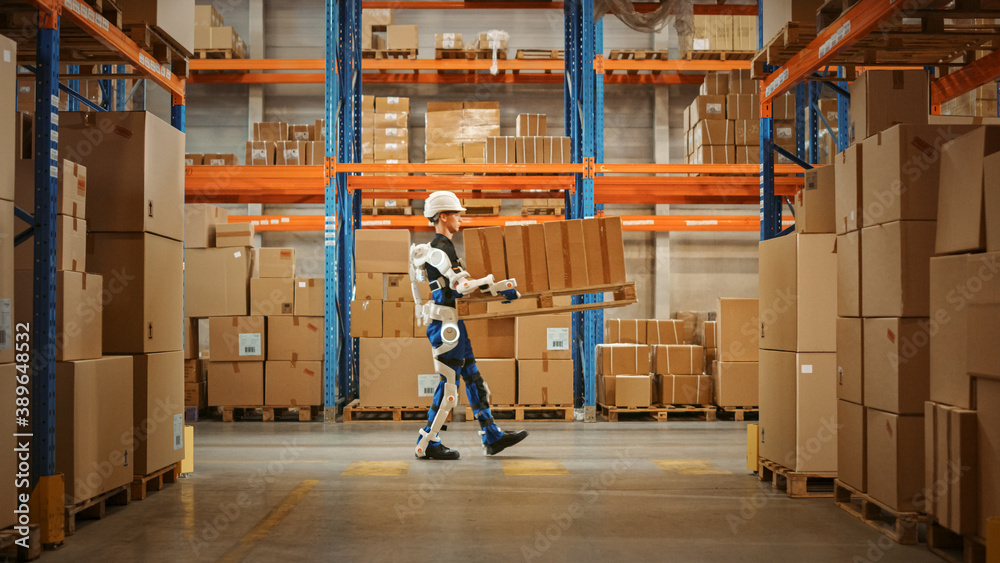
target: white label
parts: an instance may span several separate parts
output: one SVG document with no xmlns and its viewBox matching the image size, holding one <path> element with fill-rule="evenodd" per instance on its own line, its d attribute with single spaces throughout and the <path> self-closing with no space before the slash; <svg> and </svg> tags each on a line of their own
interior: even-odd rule
<svg viewBox="0 0 1000 563">
<path fill-rule="evenodd" d="M 806 364 L 801 366 L 801 373 L 806 374 L 813 373 L 813 366 L 810 364 Z"/>
<path fill-rule="evenodd" d="M 19 89 L 20 93 L 27 94 L 31 93 L 31 87 L 29 86 L 21 86 Z"/>
<path fill-rule="evenodd" d="M 399 103 L 400 98 L 398 97 L 387 97 L 387 103 L 391 105 L 398 105 Z"/>
<path fill-rule="evenodd" d="M 55 149 L 50 149 L 50 160 L 57 161 L 58 161 L 58 151 Z"/>
<path fill-rule="evenodd" d="M 388 159 L 384 162 L 387 164 L 397 164 L 399 163 L 398 159 Z"/>
<path fill-rule="evenodd" d="M 788 127 L 777 128 L 776 132 L 778 137 L 779 138 L 786 138 L 784 139 L 792 138 L 792 128 Z"/>
<path fill-rule="evenodd" d="M 50 166 L 50 177 L 53 178 L 58 178 L 58 168 L 55 166 Z"/>
<path fill-rule="evenodd" d="M 397 207 L 397 201 L 395 200 L 385 200 L 385 207 L 388 208 L 393 208 Z"/>
<path fill-rule="evenodd" d="M 298 287 L 302 288 L 306 288 L 307 287 L 307 283 L 305 282 L 298 282 Z"/>
<path fill-rule="evenodd" d="M 694 50 L 709 50 L 709 41 L 706 39 L 693 39 L 692 46 Z"/>
<path fill-rule="evenodd" d="M 252 160 L 267 160 L 267 149 L 252 149 Z"/>
<path fill-rule="evenodd" d="M 855 211 L 852 210 L 850 213 L 850 219 L 852 222 L 855 218 Z"/>
<path fill-rule="evenodd" d="M 296 149 L 285 149 L 284 154 L 285 160 L 297 160 L 299 157 L 299 151 L 296 147 Z"/>
<path fill-rule="evenodd" d="M 567 328 L 547 328 L 547 350 L 569 350 L 569 342 L 570 330 Z"/>
<path fill-rule="evenodd" d="M 242 256 L 241 251 L 238 251 L 234 252 L 234 258 L 239 258 Z"/>
<path fill-rule="evenodd" d="M 722 104 L 714 103 L 706 104 L 706 113 L 711 114 L 722 114 Z"/>
<path fill-rule="evenodd" d="M 385 149 L 388 150 L 397 150 L 399 147 L 398 143 L 386 143 L 385 145 Z"/>
<path fill-rule="evenodd" d="M 11 55 L 10 51 L 5 49 L 3 53 L 4 61 L 5 63 L 9 63 L 11 60 Z"/>
<path fill-rule="evenodd" d="M 12 348 L 12 341 L 13 339 L 11 321 L 11 299 L 0 299 L 0 351 L 8 350 Z"/>
<path fill-rule="evenodd" d="M 686 223 L 687 226 L 712 226 L 718 224 L 718 220 L 687 220 Z"/>
<path fill-rule="evenodd" d="M 653 225 L 655 220 L 627 220 L 623 221 L 623 226 L 632 226 Z"/>
<path fill-rule="evenodd" d="M 395 113 L 385 113 L 384 115 L 386 120 L 393 120 L 397 119 L 397 114 Z"/>
<path fill-rule="evenodd" d="M 308 131 L 296 131 L 294 134 L 294 140 L 299 141 L 308 141 Z"/>
<path fill-rule="evenodd" d="M 184 419 L 183 414 L 175 414 L 173 422 L 174 430 L 174 450 L 181 450 L 184 446 L 183 440 L 184 430 Z"/>
<path fill-rule="evenodd" d="M 239 335 L 238 341 L 239 349 L 239 356 L 258 356 L 262 354 L 262 339 L 260 333 L 243 333 Z"/>
<path fill-rule="evenodd" d="M 444 38 L 442 40 L 442 48 L 445 49 L 454 49 L 455 47 L 455 43 L 454 39 Z"/>
<path fill-rule="evenodd" d="M 55 107 L 59 107 L 59 97 L 54 95 L 52 95 L 51 97 L 50 95 L 50 100 L 51 104 Z"/>
<path fill-rule="evenodd" d="M 215 166 L 223 166 L 226 164 L 224 159 L 210 159 L 210 165 Z"/>
<path fill-rule="evenodd" d="M 185 166 L 193 166 L 193 159 L 185 159 Z"/>
<path fill-rule="evenodd" d="M 441 377 L 437 374 L 418 374 L 417 378 L 418 380 L 418 397 L 433 397 Z"/>
<path fill-rule="evenodd" d="M 385 131 L 385 135 L 395 137 L 393 136 L 398 136 L 398 133 L 397 128 L 386 128 Z"/>
</svg>

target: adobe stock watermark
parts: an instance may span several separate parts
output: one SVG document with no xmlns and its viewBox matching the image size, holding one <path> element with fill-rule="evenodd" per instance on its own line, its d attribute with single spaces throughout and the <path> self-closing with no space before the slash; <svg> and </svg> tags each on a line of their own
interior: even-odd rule
<svg viewBox="0 0 1000 563">
<path fill-rule="evenodd" d="M 634 459 L 630 447 L 618 452 L 610 469 L 605 470 L 585 483 L 580 489 L 579 493 L 580 499 L 570 503 L 560 510 L 550 515 L 551 524 L 547 524 L 542 528 L 537 529 L 529 542 L 521 545 L 521 554 L 526 562 L 541 557 L 550 550 L 570 529 L 576 520 L 582 517 L 593 504 L 597 502 L 601 495 L 617 483 L 625 473 L 633 467 Z"/>
</svg>

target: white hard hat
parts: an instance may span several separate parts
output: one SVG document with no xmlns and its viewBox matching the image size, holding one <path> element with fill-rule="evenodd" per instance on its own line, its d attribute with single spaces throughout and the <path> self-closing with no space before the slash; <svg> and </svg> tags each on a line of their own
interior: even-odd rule
<svg viewBox="0 0 1000 563">
<path fill-rule="evenodd" d="M 426 218 L 430 219 L 442 212 L 462 212 L 466 211 L 459 199 L 453 192 L 447 191 L 437 191 L 430 194 L 425 202 L 424 215 Z"/>
</svg>

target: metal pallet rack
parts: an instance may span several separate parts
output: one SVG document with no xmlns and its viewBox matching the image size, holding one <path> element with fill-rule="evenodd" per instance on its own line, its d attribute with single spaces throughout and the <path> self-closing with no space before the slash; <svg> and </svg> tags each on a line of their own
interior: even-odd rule
<svg viewBox="0 0 1000 563">
<path fill-rule="evenodd" d="M 31 419 L 33 425 L 32 446 L 32 486 L 55 473 L 56 279 L 56 225 L 59 160 L 58 132 L 59 114 L 59 94 L 61 90 L 69 94 L 71 110 L 84 103 L 93 109 L 104 110 L 77 93 L 78 79 L 70 80 L 69 88 L 60 84 L 60 33 L 63 25 L 68 24 L 83 31 L 108 50 L 110 58 L 124 62 L 172 94 L 171 124 L 184 131 L 185 104 L 185 78 L 176 75 L 133 41 L 120 29 L 82 2 L 71 0 L 21 0 L 24 9 L 37 9 L 38 15 L 34 73 L 36 81 L 35 94 L 34 150 L 35 206 L 31 211 L 15 208 L 15 214 L 35 227 L 17 235 L 18 241 L 34 236 L 33 311 L 31 331 L 32 356 Z M 124 85 L 119 81 L 114 94 L 119 99 L 124 100 Z M 69 69 L 71 75 L 80 70 L 74 66 Z M 107 94 L 111 94 L 110 85 L 106 85 Z"/>
</svg>

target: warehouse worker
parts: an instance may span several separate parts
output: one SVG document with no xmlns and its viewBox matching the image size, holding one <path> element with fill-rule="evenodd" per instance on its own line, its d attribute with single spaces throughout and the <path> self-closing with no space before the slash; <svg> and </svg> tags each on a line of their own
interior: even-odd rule
<svg viewBox="0 0 1000 563">
<path fill-rule="evenodd" d="M 417 314 L 427 326 L 427 335 L 432 345 L 435 367 L 440 377 L 428 415 L 428 424 L 420 430 L 415 455 L 423 459 L 459 459 L 459 452 L 448 448 L 441 443 L 439 434 L 449 413 L 457 405 L 458 375 L 464 380 L 469 403 L 479 424 L 485 455 L 493 455 L 527 438 L 527 431 L 511 432 L 502 431 L 493 420 L 489 404 L 489 389 L 476 366 L 472 348 L 463 321 L 458 320 L 455 298 L 471 294 L 478 290 L 501 296 L 509 300 L 518 298 L 515 280 L 494 281 L 492 274 L 476 280 L 462 267 L 451 239 L 460 228 L 461 212 L 465 211 L 456 195 L 448 191 L 436 191 L 426 199 L 424 214 L 435 228 L 437 234 L 430 244 L 410 245 L 410 273 Z M 433 302 L 421 303 L 417 280 L 428 280 L 433 291 Z"/>
</svg>

